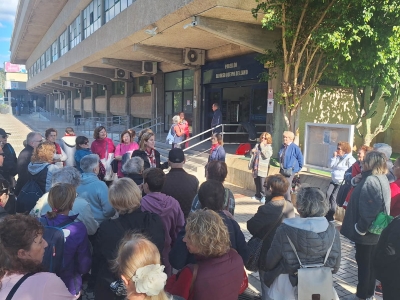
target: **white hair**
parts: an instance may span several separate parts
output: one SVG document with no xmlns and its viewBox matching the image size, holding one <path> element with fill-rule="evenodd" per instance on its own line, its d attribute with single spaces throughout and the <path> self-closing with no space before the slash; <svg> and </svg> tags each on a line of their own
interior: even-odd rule
<svg viewBox="0 0 400 300">
<path fill-rule="evenodd" d="M 93 171 L 99 164 L 99 156 L 96 154 L 90 154 L 83 157 L 80 162 L 80 166 L 84 173 L 93 173 Z"/>
</svg>

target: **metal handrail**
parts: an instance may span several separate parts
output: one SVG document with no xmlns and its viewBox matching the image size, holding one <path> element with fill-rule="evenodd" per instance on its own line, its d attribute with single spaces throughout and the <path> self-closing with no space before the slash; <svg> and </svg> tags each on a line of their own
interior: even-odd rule
<svg viewBox="0 0 400 300">
<path fill-rule="evenodd" d="M 161 117 L 157 117 L 157 118 L 149 120 L 149 121 L 143 123 L 138 125 L 131 128 L 132 129 L 136 131 L 138 129 L 144 130 L 143 129 L 145 128 L 144 125 L 148 124 L 152 124 L 151 126 L 146 126 L 146 128 L 150 128 L 154 127 L 154 125 L 160 125 L 161 123 Z M 156 124 L 154 124 L 152 123 L 156 122 Z"/>
</svg>

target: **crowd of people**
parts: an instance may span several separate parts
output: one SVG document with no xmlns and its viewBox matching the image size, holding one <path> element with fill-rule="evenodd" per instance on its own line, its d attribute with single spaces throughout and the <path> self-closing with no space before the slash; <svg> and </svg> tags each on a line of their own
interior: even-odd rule
<svg viewBox="0 0 400 300">
<path fill-rule="evenodd" d="M 185 171 L 184 140 L 186 129 L 180 127 L 185 115 L 176 117 L 171 130 L 178 136 L 168 154 L 168 161 L 163 163 L 155 146 L 155 134 L 149 129 L 142 130 L 138 136 L 131 130 L 122 131 L 117 145 L 107 136 L 107 129 L 101 125 L 94 130 L 93 143 L 87 136 L 76 136 L 72 128 L 66 128 L 64 137 L 57 142 L 57 129 L 47 128 L 44 137 L 36 131 L 28 134 L 25 147 L 17 157 L 13 148 L 7 141 L 8 133 L 0 129 L 0 299 L 25 299 L 28 293 L 32 299 L 78 299 L 82 297 L 83 282 L 87 280 L 87 291 L 92 291 L 97 299 L 180 299 L 200 300 L 207 299 L 236 300 L 247 282 L 245 267 L 257 254 L 254 269 L 259 272 L 262 300 L 295 300 L 303 293 L 299 270 L 305 265 L 322 266 L 335 273 L 339 270 L 341 259 L 340 233 L 355 243 L 358 278 L 357 292 L 351 299 L 373 299 L 378 278 L 385 300 L 398 299 L 400 292 L 398 284 L 400 263 L 399 223 L 400 205 L 400 158 L 391 164 L 391 147 L 386 144 L 375 144 L 373 148 L 364 145 L 358 149 L 356 161 L 348 142 L 339 142 L 331 160 L 331 182 L 326 192 L 316 187 L 303 186 L 297 192 L 295 205 L 291 201 L 292 181 L 304 164 L 300 148 L 294 142 L 294 132 L 285 131 L 278 155 L 280 166 L 279 174 L 269 175 L 269 161 L 273 155 L 271 133 L 263 132 L 251 152 L 249 168 L 254 179 L 256 193 L 253 198 L 261 202 L 255 215 L 247 221 L 247 228 L 253 237 L 248 243 L 235 217 L 235 198 L 231 190 L 223 185 L 228 173 L 221 132 L 212 132 L 210 155 L 205 167 L 206 179 L 201 185 L 199 179 Z M 339 234 L 333 222 L 338 202 L 347 209 Z M 396 217 L 389 225 L 375 225 L 377 219 L 389 216 Z M 339 299 L 333 285 L 329 294 L 334 299 Z M 352 186 L 344 193 L 339 192 L 347 182 Z M 258 241 L 258 249 L 254 250 L 251 241 Z"/>
</svg>

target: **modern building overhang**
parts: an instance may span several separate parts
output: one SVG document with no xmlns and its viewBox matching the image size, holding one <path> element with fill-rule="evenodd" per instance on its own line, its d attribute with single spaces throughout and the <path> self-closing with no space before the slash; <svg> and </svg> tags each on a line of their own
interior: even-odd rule
<svg viewBox="0 0 400 300">
<path fill-rule="evenodd" d="M 52 80 L 58 80 L 62 77 L 68 77 L 70 72 L 81 73 L 91 69 L 86 67 L 108 68 L 115 69 L 112 65 L 104 64 L 104 58 L 135 61 L 150 60 L 159 61 L 159 68 L 164 72 L 168 72 L 187 68 L 182 64 L 172 63 L 146 55 L 146 52 L 134 50 L 134 45 L 141 45 L 181 49 L 183 54 L 183 48 L 193 48 L 206 50 L 206 61 L 210 61 L 237 55 L 255 52 L 263 52 L 263 49 L 274 46 L 273 41 L 279 38 L 280 30 L 269 32 L 261 28 L 260 20 L 254 19 L 250 11 L 255 5 L 254 0 L 172 0 L 168 1 L 150 0 L 138 0 L 100 28 L 28 81 L 28 89 L 32 89 Z M 42 29 L 37 31 L 30 42 L 31 47 L 25 47 L 23 37 L 28 34 L 28 29 L 18 24 L 12 40 L 12 61 L 26 64 L 28 69 L 48 49 L 55 40 L 77 16 L 89 1 L 72 0 L 68 1 L 62 1 L 38 0 L 42 3 L 52 2 L 63 3 L 64 7 L 59 9 L 59 14 L 49 16 L 54 22 L 47 22 Z M 25 16 L 19 7 L 16 22 Z M 39 6 L 34 5 L 32 15 L 38 14 Z M 22 5 L 35 1 L 21 0 Z M 146 33 L 146 30 L 155 31 L 153 35 Z M 195 26 L 191 25 L 194 20 L 198 22 Z"/>
</svg>

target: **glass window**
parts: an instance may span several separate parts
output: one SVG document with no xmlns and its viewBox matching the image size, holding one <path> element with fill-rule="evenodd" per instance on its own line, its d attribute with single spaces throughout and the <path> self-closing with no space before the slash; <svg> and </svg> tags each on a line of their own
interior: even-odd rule
<svg viewBox="0 0 400 300">
<path fill-rule="evenodd" d="M 58 58 L 58 38 L 52 45 L 52 62 L 55 62 Z"/>
<path fill-rule="evenodd" d="M 91 97 L 91 87 L 87 87 L 87 85 L 84 89 L 85 95 L 85 99 L 87 97 Z"/>
<path fill-rule="evenodd" d="M 150 93 L 151 91 L 151 84 L 149 83 L 150 77 L 146 76 L 142 76 L 138 77 L 135 77 L 134 80 L 134 93 Z"/>
<path fill-rule="evenodd" d="M 122 11 L 132 4 L 132 3 L 136 1 L 130 0 L 105 0 L 105 21 L 106 23 L 112 19 Z"/>
<path fill-rule="evenodd" d="M 51 47 L 47 49 L 45 53 L 45 66 L 48 67 L 51 63 Z"/>
<path fill-rule="evenodd" d="M 66 29 L 60 36 L 60 56 L 64 55 L 69 49 L 68 44 L 69 46 L 68 35 L 68 29 Z"/>
<path fill-rule="evenodd" d="M 112 95 L 124 95 L 125 91 L 125 82 L 123 82 L 117 81 L 112 83 Z"/>
<path fill-rule="evenodd" d="M 73 21 L 69 27 L 70 41 L 70 47 L 71 49 L 81 42 L 81 31 L 80 15 L 78 15 L 78 17 Z"/>
<path fill-rule="evenodd" d="M 100 26 L 101 18 L 101 12 L 100 8 L 101 2 L 103 0 L 93 0 L 83 11 L 83 17 L 84 37 L 86 38 L 96 31 Z"/>
<path fill-rule="evenodd" d="M 97 95 L 100 96 L 105 96 L 105 90 L 103 89 L 103 85 L 99 84 L 97 84 Z"/>
<path fill-rule="evenodd" d="M 46 66 L 45 65 L 45 54 L 43 54 L 40 59 L 40 69 L 43 70 L 44 70 Z"/>
<path fill-rule="evenodd" d="M 184 70 L 183 75 L 184 77 L 183 81 L 184 87 L 182 88 L 187 89 L 193 89 L 194 83 L 194 70 Z"/>
<path fill-rule="evenodd" d="M 178 72 L 173 72 L 165 74 L 165 90 L 181 90 L 182 88 L 182 71 L 176 71 Z"/>
<path fill-rule="evenodd" d="M 40 60 L 39 58 L 36 62 L 37 73 L 39 73 L 41 71 L 40 64 Z"/>
</svg>

